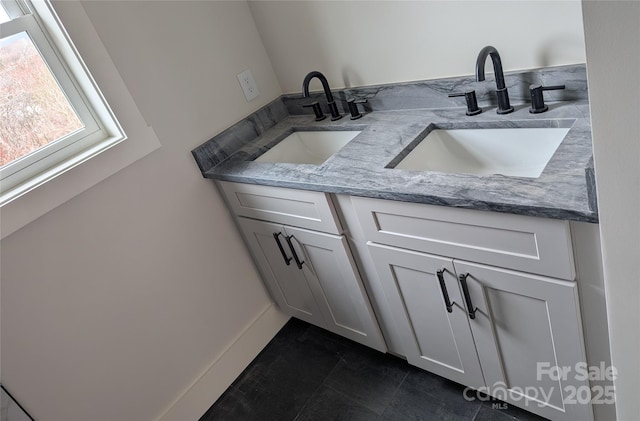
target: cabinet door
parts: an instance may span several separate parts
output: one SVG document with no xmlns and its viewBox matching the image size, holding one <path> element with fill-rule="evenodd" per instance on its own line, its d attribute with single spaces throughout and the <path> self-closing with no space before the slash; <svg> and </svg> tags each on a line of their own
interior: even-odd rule
<svg viewBox="0 0 640 421">
<path fill-rule="evenodd" d="M 470 322 L 485 379 L 490 394 L 535 413 L 554 420 L 593 420 L 590 405 L 577 403 L 584 399 L 589 386 L 588 381 L 579 379 L 581 373 L 576 370 L 576 364 L 586 361 L 582 338 L 576 287 L 575 283 L 476 264 L 454 260 L 454 265 L 458 275 L 467 275 L 466 281 L 472 306 L 475 310 L 474 317 Z M 566 379 L 544 370 L 539 370 L 539 365 L 543 367 L 559 367 L 568 369 Z"/>
<path fill-rule="evenodd" d="M 366 293 L 344 236 L 339 236 L 285 226 L 292 245 L 300 261 L 304 261 L 301 271 L 307 279 L 324 315 L 327 328 L 335 333 L 381 351 L 386 351 L 386 347 Z"/>
<path fill-rule="evenodd" d="M 451 259 L 443 258 L 412 251 L 370 243 L 369 249 L 377 268 L 383 287 L 402 337 L 407 359 L 412 364 L 462 384 L 477 388 L 485 385 L 480 367 L 462 298 Z M 444 290 L 448 295 L 452 305 L 450 313 L 445 305 Z M 441 271 L 446 289 L 441 287 L 437 271 Z"/>
<path fill-rule="evenodd" d="M 308 282 L 302 272 L 298 269 L 293 261 L 291 253 L 285 240 L 285 231 L 283 226 L 276 224 L 248 219 L 239 217 L 238 221 L 254 259 L 274 299 L 285 313 L 321 327 L 325 326 L 324 319 Z M 281 251 L 273 234 L 277 235 L 282 247 Z"/>
</svg>

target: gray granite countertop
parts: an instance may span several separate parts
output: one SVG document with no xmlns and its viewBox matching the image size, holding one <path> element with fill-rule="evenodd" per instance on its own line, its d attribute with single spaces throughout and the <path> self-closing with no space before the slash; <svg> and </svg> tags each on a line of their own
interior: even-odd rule
<svg viewBox="0 0 640 421">
<path fill-rule="evenodd" d="M 550 111 L 537 115 L 530 114 L 526 105 L 517 106 L 514 113 L 501 116 L 490 110 L 473 117 L 465 116 L 463 109 L 422 110 L 371 112 L 361 119 L 352 121 L 345 117 L 335 122 L 327 121 L 316 122 L 309 116 L 288 116 L 262 135 L 204 174 L 208 178 L 231 181 L 422 203 L 505 212 L 562 219 L 597 222 L 597 210 L 592 209 L 587 182 L 587 172 L 592 166 L 591 132 L 588 119 L 589 111 L 587 102 L 559 102 L 550 105 Z M 539 178 L 528 178 L 504 176 L 481 176 L 411 171 L 386 168 L 412 141 L 423 136 L 428 124 L 474 127 L 489 122 L 500 122 L 501 127 L 530 127 L 536 123 L 543 127 L 556 127 L 571 124 L 571 128 Z M 320 165 L 252 162 L 256 158 L 294 130 L 338 130 L 363 130 L 360 134 L 336 154 Z"/>
<path fill-rule="evenodd" d="M 578 65 L 509 74 L 507 79 L 512 84 L 515 112 L 505 115 L 496 114 L 489 82 L 488 94 L 481 94 L 478 99 L 485 112 L 475 116 L 465 116 L 463 104 L 452 104 L 445 93 L 478 86 L 472 78 L 462 77 L 414 83 L 360 88 L 335 93 L 338 97 L 351 96 L 366 98 L 376 111 L 368 111 L 361 119 L 353 121 L 346 116 L 335 122 L 327 120 L 316 122 L 311 115 L 293 115 L 302 109 L 300 95 L 285 95 L 194 150 L 193 154 L 204 176 L 213 179 L 438 205 L 485 210 L 543 217 L 590 222 L 598 222 L 592 154 L 591 132 L 584 65 Z M 424 171 L 420 172 L 388 168 L 408 146 L 414 146 L 427 134 L 427 127 L 432 124 L 441 128 L 504 127 L 571 127 L 568 133 L 538 179 L 497 175 L 481 176 Z M 299 130 L 363 130 L 360 134 L 321 165 L 254 162 L 254 160 L 290 133 Z M 535 82 L 550 84 L 567 83 L 567 92 L 548 103 L 550 111 L 540 114 L 529 114 L 527 97 L 516 90 Z M 320 95 L 312 93 L 312 99 L 322 100 Z M 400 110 L 398 104 L 408 107 Z"/>
</svg>

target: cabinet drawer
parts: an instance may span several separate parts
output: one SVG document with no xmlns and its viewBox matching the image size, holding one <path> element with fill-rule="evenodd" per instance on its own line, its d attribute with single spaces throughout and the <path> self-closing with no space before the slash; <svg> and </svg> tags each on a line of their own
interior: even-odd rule
<svg viewBox="0 0 640 421">
<path fill-rule="evenodd" d="M 336 234 L 340 234 L 342 230 L 336 215 L 335 209 L 328 194 L 324 193 L 276 187 L 227 182 L 222 181 L 218 183 L 225 195 L 229 205 L 236 215 L 269 221 Z"/>
<path fill-rule="evenodd" d="M 367 240 L 374 242 L 446 256 L 570 280 L 575 279 L 569 224 L 565 221 L 501 213 L 408 203 L 357 197 L 353 197 L 352 201 Z"/>
</svg>

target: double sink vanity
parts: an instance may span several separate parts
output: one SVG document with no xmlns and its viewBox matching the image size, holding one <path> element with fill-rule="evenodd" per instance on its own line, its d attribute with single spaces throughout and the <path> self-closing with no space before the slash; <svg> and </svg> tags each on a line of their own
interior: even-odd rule
<svg viewBox="0 0 640 421">
<path fill-rule="evenodd" d="M 590 387 L 589 381 L 571 376 L 559 379 L 539 373 L 539 364 L 569 368 L 594 358 L 585 346 L 580 290 L 602 281 L 591 268 L 595 247 L 585 247 L 583 239 L 597 239 L 597 212 L 594 194 L 589 107 L 585 98 L 551 102 L 547 113 L 532 114 L 522 95 L 515 94 L 515 112 L 497 115 L 490 94 L 479 94 L 484 113 L 470 116 L 445 93 L 470 80 L 457 78 L 339 92 L 340 97 L 360 95 L 368 100 L 362 118 L 314 121 L 314 114 L 300 114 L 300 98 L 286 95 L 193 151 L 204 176 L 215 180 L 233 215 L 269 291 L 284 312 L 378 350 L 405 357 L 409 363 L 553 420 L 594 420 L 592 404 L 567 400 L 570 391 Z M 386 109 L 383 105 L 408 92 L 424 92 L 447 106 Z M 558 75 L 570 79 L 581 72 L 579 68 L 557 69 Z M 519 75 L 532 83 L 556 72 Z"/>
</svg>

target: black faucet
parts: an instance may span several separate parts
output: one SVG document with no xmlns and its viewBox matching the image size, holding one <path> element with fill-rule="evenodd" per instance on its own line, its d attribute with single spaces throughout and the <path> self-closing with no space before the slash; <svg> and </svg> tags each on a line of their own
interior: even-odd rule
<svg viewBox="0 0 640 421">
<path fill-rule="evenodd" d="M 485 81 L 485 63 L 488 56 L 491 56 L 497 88 L 496 92 L 498 101 L 498 105 L 497 114 L 505 114 L 513 112 L 514 108 L 510 104 L 508 93 L 505 83 L 501 59 L 497 49 L 491 46 L 485 46 L 480 52 L 477 58 L 476 65 L 476 81 Z"/>
<path fill-rule="evenodd" d="M 323 86 L 324 91 L 327 101 L 330 112 L 332 116 L 331 119 L 333 121 L 340 119 L 342 117 L 339 112 L 336 104 L 334 100 L 327 80 L 325 76 L 321 73 L 317 71 L 313 71 L 308 73 L 304 79 L 302 87 L 303 95 L 305 98 L 309 97 L 309 86 L 310 82 L 314 77 L 319 79 Z M 325 119 L 320 110 L 320 115 L 318 115 L 319 106 L 314 106 L 314 110 L 316 113 L 316 120 L 320 120 Z M 313 106 L 311 104 L 307 106 Z"/>
</svg>

